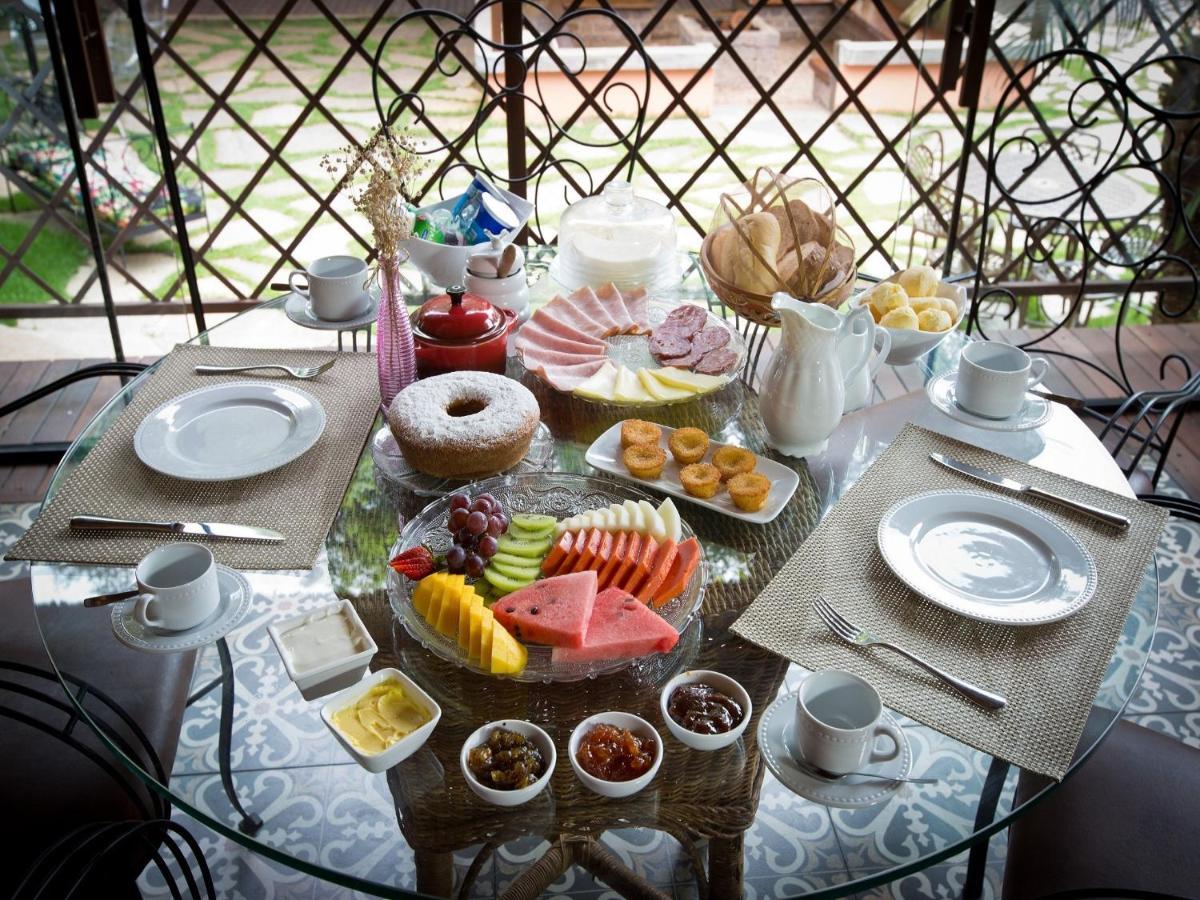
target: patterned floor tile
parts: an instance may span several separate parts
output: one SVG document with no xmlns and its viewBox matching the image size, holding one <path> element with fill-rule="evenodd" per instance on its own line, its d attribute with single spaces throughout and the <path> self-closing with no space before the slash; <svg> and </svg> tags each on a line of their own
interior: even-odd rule
<svg viewBox="0 0 1200 900">
<path fill-rule="evenodd" d="M 0 557 L 19 540 L 35 519 L 39 508 L 39 504 L 28 503 L 18 504 L 0 504 Z M 28 573 L 28 563 L 21 561 L 8 561 L 0 558 L 0 580 L 11 580 L 22 577 Z"/>
</svg>

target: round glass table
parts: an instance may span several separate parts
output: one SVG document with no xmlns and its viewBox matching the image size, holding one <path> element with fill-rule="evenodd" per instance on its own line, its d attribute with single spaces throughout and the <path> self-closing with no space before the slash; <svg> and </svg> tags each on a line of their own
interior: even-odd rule
<svg viewBox="0 0 1200 900">
<path fill-rule="evenodd" d="M 698 628 L 690 629 L 668 665 L 633 667 L 623 673 L 571 684 L 526 684 L 478 676 L 429 654 L 395 623 L 384 588 L 387 554 L 400 525 L 429 501 L 379 475 L 366 448 L 313 570 L 245 572 L 254 594 L 251 612 L 237 630 L 199 656 L 193 685 L 219 685 L 222 665 L 232 674 L 236 690 L 198 692 L 184 719 L 173 776 L 162 784 L 109 742 L 112 752 L 180 810 L 252 852 L 349 888 L 386 896 L 455 894 L 470 880 L 479 895 L 574 885 L 575 862 L 617 890 L 634 891 L 694 881 L 700 896 L 734 897 L 746 883 L 766 878 L 779 895 L 842 896 L 925 869 L 986 841 L 1041 798 L 1012 809 L 1017 774 L 1007 764 L 911 719 L 898 717 L 913 749 L 912 774 L 937 779 L 933 785 L 909 785 L 868 809 L 828 808 L 795 795 L 770 775 L 755 743 L 756 720 L 775 698 L 795 690 L 804 670 L 737 637 L 729 628 L 831 507 L 908 421 L 1119 493 L 1131 493 L 1118 467 L 1087 427 L 1063 406 L 1034 432 L 982 432 L 942 415 L 920 391 L 846 415 L 824 454 L 805 462 L 771 455 L 798 473 L 801 487 L 778 518 L 768 525 L 748 525 L 682 502 L 683 513 L 703 542 L 711 573 Z M 724 670 L 751 693 L 756 718 L 733 748 L 717 753 L 692 752 L 670 739 L 663 766 L 650 788 L 623 802 L 588 795 L 561 759 L 548 790 L 515 811 L 486 806 L 467 790 L 457 764 L 460 745 L 478 725 L 507 716 L 533 719 L 564 748 L 571 728 L 587 714 L 616 708 L 636 712 L 659 725 L 658 686 L 682 666 Z M 383 775 L 361 770 L 327 732 L 318 714 L 322 700 L 306 703 L 288 678 L 265 630 L 271 620 L 328 602 L 335 595 L 352 601 L 381 648 L 372 666 L 396 665 L 428 690 L 444 709 L 442 719 L 423 749 Z M 1074 765 L 1080 765 L 1119 716 L 1145 665 L 1157 619 L 1158 580 L 1151 563 L 1113 653 Z M 769 454 L 754 392 L 738 381 L 703 404 L 661 408 L 663 424 L 698 424 L 718 439 Z M 261 304 L 210 329 L 196 341 L 225 347 L 337 347 L 336 333 L 306 330 L 287 320 L 281 299 Z M 588 444 L 623 415 L 541 392 L 544 419 L 554 436 L 553 470 L 595 475 L 583 458 Z M 71 604 L 127 584 L 128 569 L 37 563 L 31 569 L 36 604 Z M 49 491 L 52 496 L 154 371 L 135 380 L 96 416 L 67 454 Z M 964 338 L 955 334 L 925 360 L 928 375 L 951 367 Z M 680 292 L 722 312 L 693 263 Z M 529 267 L 536 300 L 553 292 L 544 275 L 546 254 L 534 254 Z M 56 637 L 46 632 L 47 650 L 56 658 Z"/>
</svg>

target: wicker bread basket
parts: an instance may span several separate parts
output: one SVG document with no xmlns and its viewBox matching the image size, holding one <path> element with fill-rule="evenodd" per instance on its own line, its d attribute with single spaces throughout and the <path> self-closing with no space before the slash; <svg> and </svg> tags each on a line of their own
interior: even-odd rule
<svg viewBox="0 0 1200 900">
<path fill-rule="evenodd" d="M 740 193 L 723 195 L 711 229 L 701 245 L 700 263 L 712 291 L 736 314 L 763 326 L 779 326 L 779 318 L 770 305 L 774 291 L 783 291 L 797 298 L 836 307 L 851 295 L 856 277 L 853 246 L 845 231 L 836 225 L 834 208 L 827 188 L 816 179 L 782 176 L 762 167 Z M 721 240 L 737 240 L 775 281 L 773 292 L 746 290 L 720 271 L 714 247 Z M 768 211 L 778 220 L 782 239 L 776 259 L 765 259 L 740 226 L 746 215 Z M 797 255 L 790 266 L 783 265 L 785 256 L 794 251 Z"/>
</svg>

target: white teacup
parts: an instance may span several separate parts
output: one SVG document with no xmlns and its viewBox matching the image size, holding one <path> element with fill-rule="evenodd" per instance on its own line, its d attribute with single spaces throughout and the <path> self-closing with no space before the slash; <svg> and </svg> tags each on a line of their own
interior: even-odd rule
<svg viewBox="0 0 1200 900">
<path fill-rule="evenodd" d="M 1033 359 L 1019 347 L 995 341 L 979 341 L 968 344 L 962 351 L 955 384 L 955 401 L 966 411 L 985 418 L 1004 419 L 1017 414 L 1025 404 L 1025 396 L 1028 390 L 1041 382 L 1048 370 L 1048 362 L 1044 359 Z"/>
<path fill-rule="evenodd" d="M 134 570 L 139 589 L 144 593 L 138 599 L 133 612 L 134 617 L 144 625 L 165 630 L 180 631 L 199 625 L 215 612 L 221 602 L 216 563 L 210 550 L 202 545 L 181 543 L 161 546 L 145 557 Z"/>
<path fill-rule="evenodd" d="M 370 301 L 367 292 L 376 272 L 362 260 L 351 256 L 335 255 L 318 258 L 312 262 L 306 271 L 294 270 L 289 274 L 288 283 L 292 291 L 310 299 L 312 314 L 318 318 L 333 321 L 341 321 L 352 318 L 365 310 Z M 306 279 L 306 286 L 297 284 L 297 279 Z"/>
<path fill-rule="evenodd" d="M 896 726 L 881 720 L 883 709 L 879 695 L 869 683 L 853 674 L 836 670 L 823 670 L 810 674 L 801 685 L 798 695 L 793 737 L 804 764 L 835 776 L 860 771 L 867 765 L 892 759 L 899 755 L 903 738 Z M 875 745 L 880 735 L 887 735 L 893 746 L 887 751 L 876 751 Z"/>
</svg>

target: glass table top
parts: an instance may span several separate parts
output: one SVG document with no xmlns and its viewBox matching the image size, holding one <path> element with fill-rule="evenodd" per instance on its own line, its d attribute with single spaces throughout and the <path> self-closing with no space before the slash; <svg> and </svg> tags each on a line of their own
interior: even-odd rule
<svg viewBox="0 0 1200 900">
<path fill-rule="evenodd" d="M 767 525 L 748 525 L 685 502 L 680 509 L 703 542 L 711 573 L 698 627 L 687 629 L 678 651 L 662 663 L 573 684 L 523 684 L 478 676 L 429 654 L 394 621 L 383 585 L 388 553 L 400 526 L 429 502 L 378 474 L 366 448 L 316 566 L 309 572 L 245 572 L 255 594 L 251 614 L 229 638 L 237 682 L 232 765 L 240 796 L 267 824 L 254 836 L 240 833 L 233 809 L 220 789 L 195 791 L 193 775 L 215 773 L 219 732 L 212 721 L 186 719 L 174 779 L 160 787 L 180 809 L 253 851 L 340 884 L 380 895 L 456 890 L 477 850 L 530 839 L 582 841 L 611 829 L 652 828 L 679 843 L 680 867 L 707 854 L 712 889 L 737 883 L 735 860 L 744 852 L 800 858 L 795 893 L 835 897 L 890 880 L 958 853 L 1021 813 L 1010 808 L 1017 772 L 1009 771 L 994 824 L 980 828 L 974 823 L 991 757 L 910 719 L 899 718 L 913 750 L 912 773 L 939 779 L 934 786 L 908 786 L 869 809 L 831 809 L 794 795 L 767 772 L 754 739 L 758 716 L 777 697 L 795 690 L 805 671 L 738 638 L 727 630 L 837 500 L 909 421 L 1119 492 L 1130 493 L 1121 472 L 1085 425 L 1062 406 L 1034 433 L 984 433 L 942 415 L 918 392 L 845 416 L 825 453 L 805 462 L 769 452 L 755 395 L 739 381 L 699 404 L 663 408 L 651 417 L 667 425 L 698 424 L 719 441 L 739 443 L 795 469 L 802 484 L 779 518 Z M 658 711 L 659 686 L 684 667 L 717 669 L 739 680 L 751 694 L 756 718 L 733 748 L 715 753 L 692 752 L 668 736 L 663 767 L 650 787 L 627 801 L 602 800 L 584 790 L 562 758 L 548 790 L 527 805 L 510 811 L 488 806 L 469 794 L 458 768 L 458 748 L 478 725 L 507 716 L 529 719 L 545 727 L 562 749 L 574 724 L 593 712 L 617 709 L 640 713 L 667 735 Z M 426 746 L 383 776 L 362 772 L 333 740 L 319 719 L 320 700 L 307 704 L 287 677 L 265 631 L 269 621 L 332 600 L 335 595 L 352 601 L 381 648 L 373 667 L 395 665 L 427 689 L 444 709 L 442 719 Z M 1147 657 L 1157 617 L 1158 581 L 1151 564 L 1095 701 L 1093 727 L 1106 732 L 1134 689 Z M 583 460 L 587 445 L 623 414 L 559 396 L 531 383 L 554 438 L 552 470 L 597 475 Z M 337 347 L 336 333 L 302 329 L 285 318 L 281 299 L 259 305 L 210 329 L 197 341 L 228 346 Z M 129 571 L 112 567 L 36 564 L 31 571 L 36 604 L 80 604 L 85 596 L 126 587 Z M 305 783 L 339 784 L 348 776 L 376 799 L 371 817 L 360 810 L 344 828 L 297 829 L 296 818 L 314 815 Z M 52 495 L 121 412 L 148 372 L 100 412 L 66 456 L 51 488 Z M 691 259 L 678 297 L 705 300 L 716 313 L 722 310 Z M 550 251 L 532 252 L 529 268 L 535 303 L 555 293 L 545 271 Z M 955 333 L 924 362 L 929 375 L 951 368 L 964 339 Z M 621 853 L 636 871 L 651 849 L 631 840 Z M 215 676 L 217 661 L 211 647 L 200 658 L 196 684 Z M 768 846 L 744 849 L 741 835 L 749 830 Z M 1077 751 L 1082 759 L 1098 740 L 1090 732 Z M 48 651 L 55 657 L 55 637 L 47 633 Z M 510 375 L 523 376 L 518 364 L 510 359 Z M 424 292 L 414 290 L 410 303 L 422 303 Z"/>
</svg>

